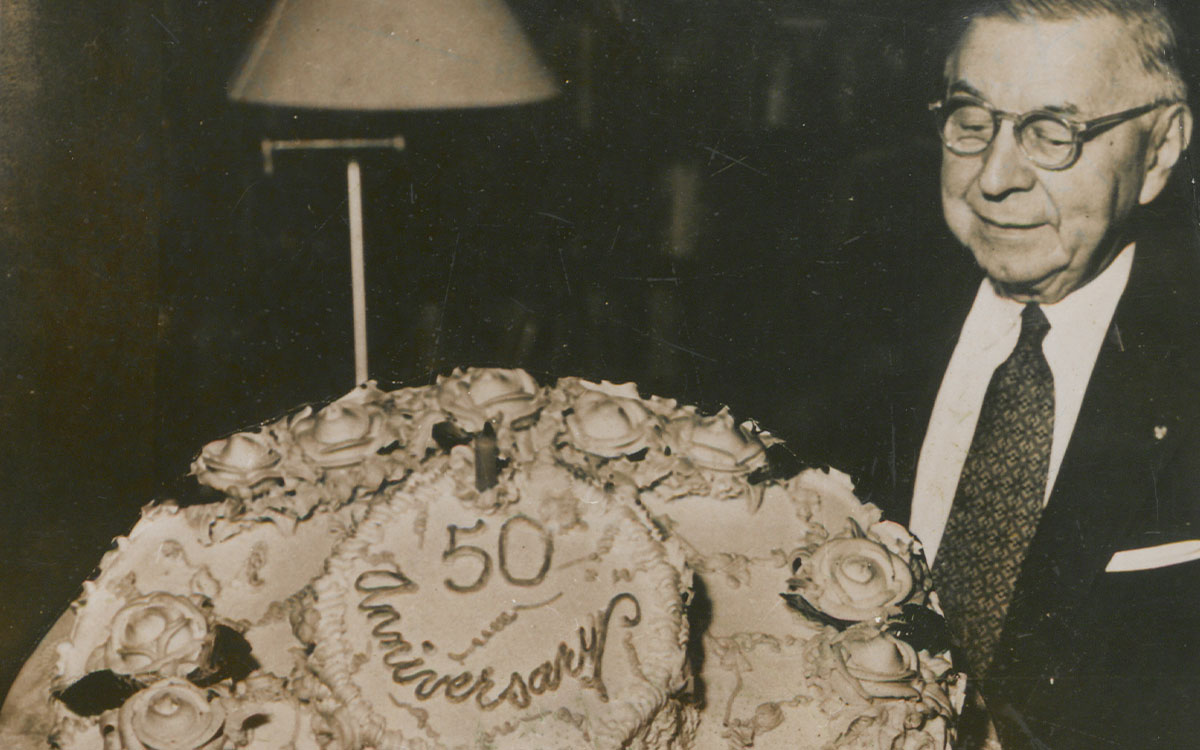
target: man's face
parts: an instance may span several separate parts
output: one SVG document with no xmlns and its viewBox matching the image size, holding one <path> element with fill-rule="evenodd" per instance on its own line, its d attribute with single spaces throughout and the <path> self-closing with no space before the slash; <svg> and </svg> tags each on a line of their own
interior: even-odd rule
<svg viewBox="0 0 1200 750">
<path fill-rule="evenodd" d="M 1051 171 L 1032 165 L 1016 141 L 1012 121 L 1003 121 L 990 146 L 980 154 L 962 157 L 944 149 L 941 177 L 943 208 L 949 227 L 1003 293 L 1024 301 L 1055 302 L 1094 277 L 1113 257 L 1116 231 L 1138 201 L 1147 162 L 1147 126 L 1153 115 L 1146 115 L 1108 130 L 1084 144 L 1078 161 L 1067 170 Z M 1048 108 L 1080 122 L 1144 104 L 1154 98 L 1116 19 L 1102 18 L 1066 21 L 1020 21 L 986 18 L 974 20 L 947 66 L 949 95 L 968 94 L 982 99 L 998 110 L 1015 113 Z"/>
</svg>

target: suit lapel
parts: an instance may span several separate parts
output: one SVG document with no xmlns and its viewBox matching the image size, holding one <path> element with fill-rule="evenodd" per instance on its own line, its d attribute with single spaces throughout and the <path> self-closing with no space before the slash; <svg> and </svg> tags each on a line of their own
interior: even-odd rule
<svg viewBox="0 0 1200 750">
<path fill-rule="evenodd" d="M 1182 321 L 1174 314 L 1167 286 L 1172 279 L 1157 248 L 1139 243 L 1132 274 L 1099 355 L 1051 497 L 1041 520 L 1019 580 L 992 676 L 1027 684 L 1032 676 L 1054 677 L 1053 670 L 1071 669 L 1062 656 L 1073 652 L 1071 641 L 1079 636 L 1071 620 L 1119 544 L 1155 492 L 1154 475 L 1169 456 L 1185 426 L 1181 418 L 1188 389 L 1180 387 L 1181 379 L 1178 340 Z"/>
<path fill-rule="evenodd" d="M 1012 607 L 1011 622 L 1036 620 L 1050 606 L 1060 611 L 1073 609 L 1112 554 L 1115 540 L 1127 526 L 1142 501 L 1153 493 L 1150 453 L 1153 443 L 1153 415 L 1145 391 L 1134 386 L 1145 372 L 1139 369 L 1140 354 L 1122 346 L 1117 339 L 1118 325 L 1113 327 L 1101 350 L 1048 506 L 1043 514 L 1025 564 Z"/>
</svg>

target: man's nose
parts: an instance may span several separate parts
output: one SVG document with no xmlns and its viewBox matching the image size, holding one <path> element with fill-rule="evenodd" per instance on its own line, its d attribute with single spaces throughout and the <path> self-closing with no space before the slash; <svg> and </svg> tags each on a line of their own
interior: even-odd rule
<svg viewBox="0 0 1200 750">
<path fill-rule="evenodd" d="M 982 156 L 983 160 L 982 170 L 978 179 L 981 190 L 986 197 L 997 199 L 1002 198 L 1010 192 L 1030 190 L 1036 182 L 1034 168 L 1018 142 L 1013 124 L 1009 122 L 1002 122 L 992 142 Z"/>
</svg>

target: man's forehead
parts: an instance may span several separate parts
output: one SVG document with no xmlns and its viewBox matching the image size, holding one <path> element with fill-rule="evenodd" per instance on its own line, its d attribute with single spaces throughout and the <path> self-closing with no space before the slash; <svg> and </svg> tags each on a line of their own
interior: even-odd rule
<svg viewBox="0 0 1200 750">
<path fill-rule="evenodd" d="M 1083 108 L 1071 99 L 1054 100 L 1046 99 L 1034 107 L 1024 107 L 1024 109 L 1032 109 L 1043 110 L 1070 117 L 1078 116 L 1085 114 Z M 947 89 L 947 95 L 965 95 L 991 103 L 994 99 L 966 79 L 959 79 L 949 82 Z"/>
<path fill-rule="evenodd" d="M 1136 67 L 1136 58 L 1128 28 L 1116 17 L 1103 16 L 1068 20 L 1015 19 L 986 17 L 973 20 L 947 62 L 946 74 L 950 93 L 965 93 L 982 98 L 998 108 L 1016 111 L 1049 109 L 1067 114 L 1102 114 L 1126 100 L 1140 99 L 1138 88 L 1146 79 Z"/>
</svg>

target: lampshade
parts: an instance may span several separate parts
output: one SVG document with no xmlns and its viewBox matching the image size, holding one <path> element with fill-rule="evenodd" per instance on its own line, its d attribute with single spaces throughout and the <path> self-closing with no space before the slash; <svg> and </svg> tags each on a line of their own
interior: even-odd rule
<svg viewBox="0 0 1200 750">
<path fill-rule="evenodd" d="M 548 71 L 541 65 L 510 10 L 499 0 L 277 0 L 230 85 L 229 96 L 236 101 L 271 105 L 341 110 L 405 110 L 500 106 L 533 102 L 554 96 L 558 89 Z"/>
</svg>

